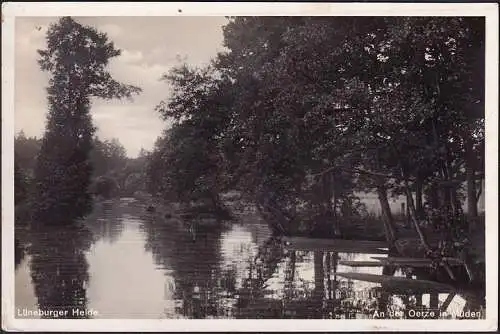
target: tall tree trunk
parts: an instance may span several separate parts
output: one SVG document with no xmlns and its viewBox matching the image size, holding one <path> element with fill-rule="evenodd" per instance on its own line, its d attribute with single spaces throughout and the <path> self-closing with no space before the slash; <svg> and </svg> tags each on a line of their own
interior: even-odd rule
<svg viewBox="0 0 500 334">
<path fill-rule="evenodd" d="M 336 192 L 334 189 L 333 195 L 332 212 L 335 225 L 335 228 L 339 231 L 340 231 L 338 218 L 337 211 L 338 201 L 338 197 Z"/>
<path fill-rule="evenodd" d="M 422 191 L 423 186 L 422 177 L 418 174 L 417 173 L 415 192 L 415 196 L 416 202 L 415 200 L 416 208 L 416 213 L 418 217 L 418 218 L 422 218 L 423 214 L 423 210 Z"/>
<path fill-rule="evenodd" d="M 396 239 L 396 234 L 394 221 L 390 207 L 389 201 L 388 200 L 387 191 L 385 186 L 383 180 L 379 180 L 379 183 L 377 189 L 377 193 L 379 201 L 381 206 L 383 222 L 387 241 L 391 247 L 393 245 Z"/>
<path fill-rule="evenodd" d="M 407 204 L 410 212 L 410 214 L 414 227 L 418 234 L 421 242 L 424 247 L 426 250 L 430 250 L 430 248 L 424 235 L 423 232 L 420 227 L 419 222 L 416 217 L 415 207 L 414 205 L 413 198 L 411 195 L 411 191 L 407 181 L 405 178 L 405 185 L 408 202 Z"/>
<path fill-rule="evenodd" d="M 439 192 L 441 196 L 443 202 L 442 203 L 446 210 L 450 210 L 451 208 L 451 201 L 448 182 L 449 180 L 447 173 L 446 166 L 444 161 L 441 161 L 440 168 L 440 174 L 442 183 L 439 184 Z"/>
<path fill-rule="evenodd" d="M 471 217 L 478 217 L 477 200 L 476 188 L 475 177 L 475 171 L 473 165 L 473 161 L 474 159 L 472 149 L 472 145 L 470 140 L 466 140 L 466 162 L 465 166 L 466 170 L 467 195 L 467 199 L 468 205 L 467 204 L 468 214 Z"/>
<path fill-rule="evenodd" d="M 456 186 L 454 182 L 453 181 L 453 177 L 450 171 L 451 170 L 450 165 L 449 159 L 445 161 L 444 168 L 446 177 L 446 181 L 450 183 L 449 184 L 448 188 L 446 188 L 449 200 L 450 209 L 451 209 L 453 217 L 457 217 L 459 213 L 459 207 L 457 204 L 458 200 L 457 199 Z"/>
<path fill-rule="evenodd" d="M 340 224 L 339 218 L 338 217 L 337 210 L 339 199 L 339 191 L 338 187 L 340 183 L 339 178 L 337 178 L 335 174 L 332 174 L 332 190 L 331 197 L 333 202 L 332 205 L 332 212 L 334 223 L 335 234 L 339 236 L 341 235 Z"/>
<path fill-rule="evenodd" d="M 433 181 L 429 186 L 427 189 L 427 199 L 432 209 L 435 209 L 439 207 L 439 200 L 438 187 L 437 183 Z"/>
<path fill-rule="evenodd" d="M 333 211 L 332 198 L 334 198 L 334 188 L 333 190 L 334 182 L 334 177 L 333 173 L 326 173 L 323 178 L 323 191 L 324 197 L 325 215 L 324 213 L 326 227 L 329 229 L 333 228 L 336 234 L 338 229 L 337 222 L 334 215 Z"/>
</svg>

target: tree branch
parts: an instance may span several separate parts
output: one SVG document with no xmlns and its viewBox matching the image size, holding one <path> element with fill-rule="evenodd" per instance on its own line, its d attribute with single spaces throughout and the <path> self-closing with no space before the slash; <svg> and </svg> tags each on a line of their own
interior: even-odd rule
<svg viewBox="0 0 500 334">
<path fill-rule="evenodd" d="M 368 175 L 373 176 L 388 178 L 395 178 L 395 176 L 393 175 L 376 172 L 363 169 L 359 168 L 356 168 L 352 170 L 355 173 Z"/>
<path fill-rule="evenodd" d="M 416 211 L 411 190 L 408 183 L 408 180 L 402 167 L 401 168 L 401 174 L 404 180 L 405 191 L 407 199 L 407 205 L 409 209 L 410 217 L 415 229 L 419 236 L 421 243 L 427 252 L 432 252 L 429 245 L 423 232 L 420 227 L 419 222 L 416 217 L 417 217 Z"/>
<path fill-rule="evenodd" d="M 310 175 L 314 178 L 318 177 L 319 176 L 323 176 L 323 175 L 328 173 L 332 171 L 337 168 L 339 167 L 333 166 L 330 167 L 318 173 L 312 174 Z"/>
</svg>

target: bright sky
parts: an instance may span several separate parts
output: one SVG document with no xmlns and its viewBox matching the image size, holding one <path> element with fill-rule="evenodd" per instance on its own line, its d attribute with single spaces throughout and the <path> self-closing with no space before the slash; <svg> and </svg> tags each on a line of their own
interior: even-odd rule
<svg viewBox="0 0 500 334">
<path fill-rule="evenodd" d="M 129 157 L 136 157 L 141 148 L 151 149 L 156 139 L 168 124 L 160 119 L 159 114 L 153 110 L 157 104 L 169 96 L 168 84 L 158 79 L 179 62 L 178 57 L 186 57 L 187 64 L 204 65 L 222 49 L 222 26 L 228 21 L 223 17 L 74 17 L 75 20 L 85 25 L 90 25 L 106 33 L 118 48 L 122 49 L 122 55 L 114 59 L 110 64 L 110 71 L 116 79 L 124 83 L 136 85 L 142 88 L 143 92 L 131 102 L 127 100 L 95 101 L 92 107 L 93 123 L 98 127 L 97 134 L 101 139 L 118 138 L 125 148 Z M 43 17 L 17 17 L 16 21 L 15 48 L 15 127 L 16 133 L 22 129 L 27 136 L 43 136 L 47 109 L 45 89 L 48 84 L 48 75 L 40 70 L 37 63 L 37 49 L 45 49 L 45 35 L 49 24 L 57 21 L 58 18 Z"/>
</svg>

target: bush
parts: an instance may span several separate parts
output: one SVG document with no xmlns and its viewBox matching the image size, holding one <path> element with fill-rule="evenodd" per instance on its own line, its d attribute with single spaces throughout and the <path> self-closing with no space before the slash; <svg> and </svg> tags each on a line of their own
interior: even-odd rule
<svg viewBox="0 0 500 334">
<path fill-rule="evenodd" d="M 116 194 L 119 189 L 119 188 L 118 184 L 116 180 L 110 177 L 107 177 L 103 176 L 96 179 L 92 186 L 92 193 L 97 196 L 99 195 L 105 198 L 110 198 L 115 194 Z"/>
</svg>

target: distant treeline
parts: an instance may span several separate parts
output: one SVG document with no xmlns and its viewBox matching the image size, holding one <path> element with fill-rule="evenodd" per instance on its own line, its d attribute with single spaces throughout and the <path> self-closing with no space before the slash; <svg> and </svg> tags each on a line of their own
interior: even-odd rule
<svg viewBox="0 0 500 334">
<path fill-rule="evenodd" d="M 89 157 L 92 169 L 91 185 L 88 190 L 92 195 L 104 198 L 109 198 L 113 196 L 131 196 L 138 191 L 145 191 L 145 168 L 147 152 L 142 150 L 137 158 L 127 158 L 126 151 L 118 139 L 114 138 L 110 140 L 101 140 L 96 136 L 93 140 L 92 147 Z M 36 162 L 41 149 L 42 139 L 35 137 L 27 137 L 22 130 L 15 136 L 15 203 L 18 205 L 24 203 L 32 193 L 34 185 L 34 179 Z"/>
</svg>

